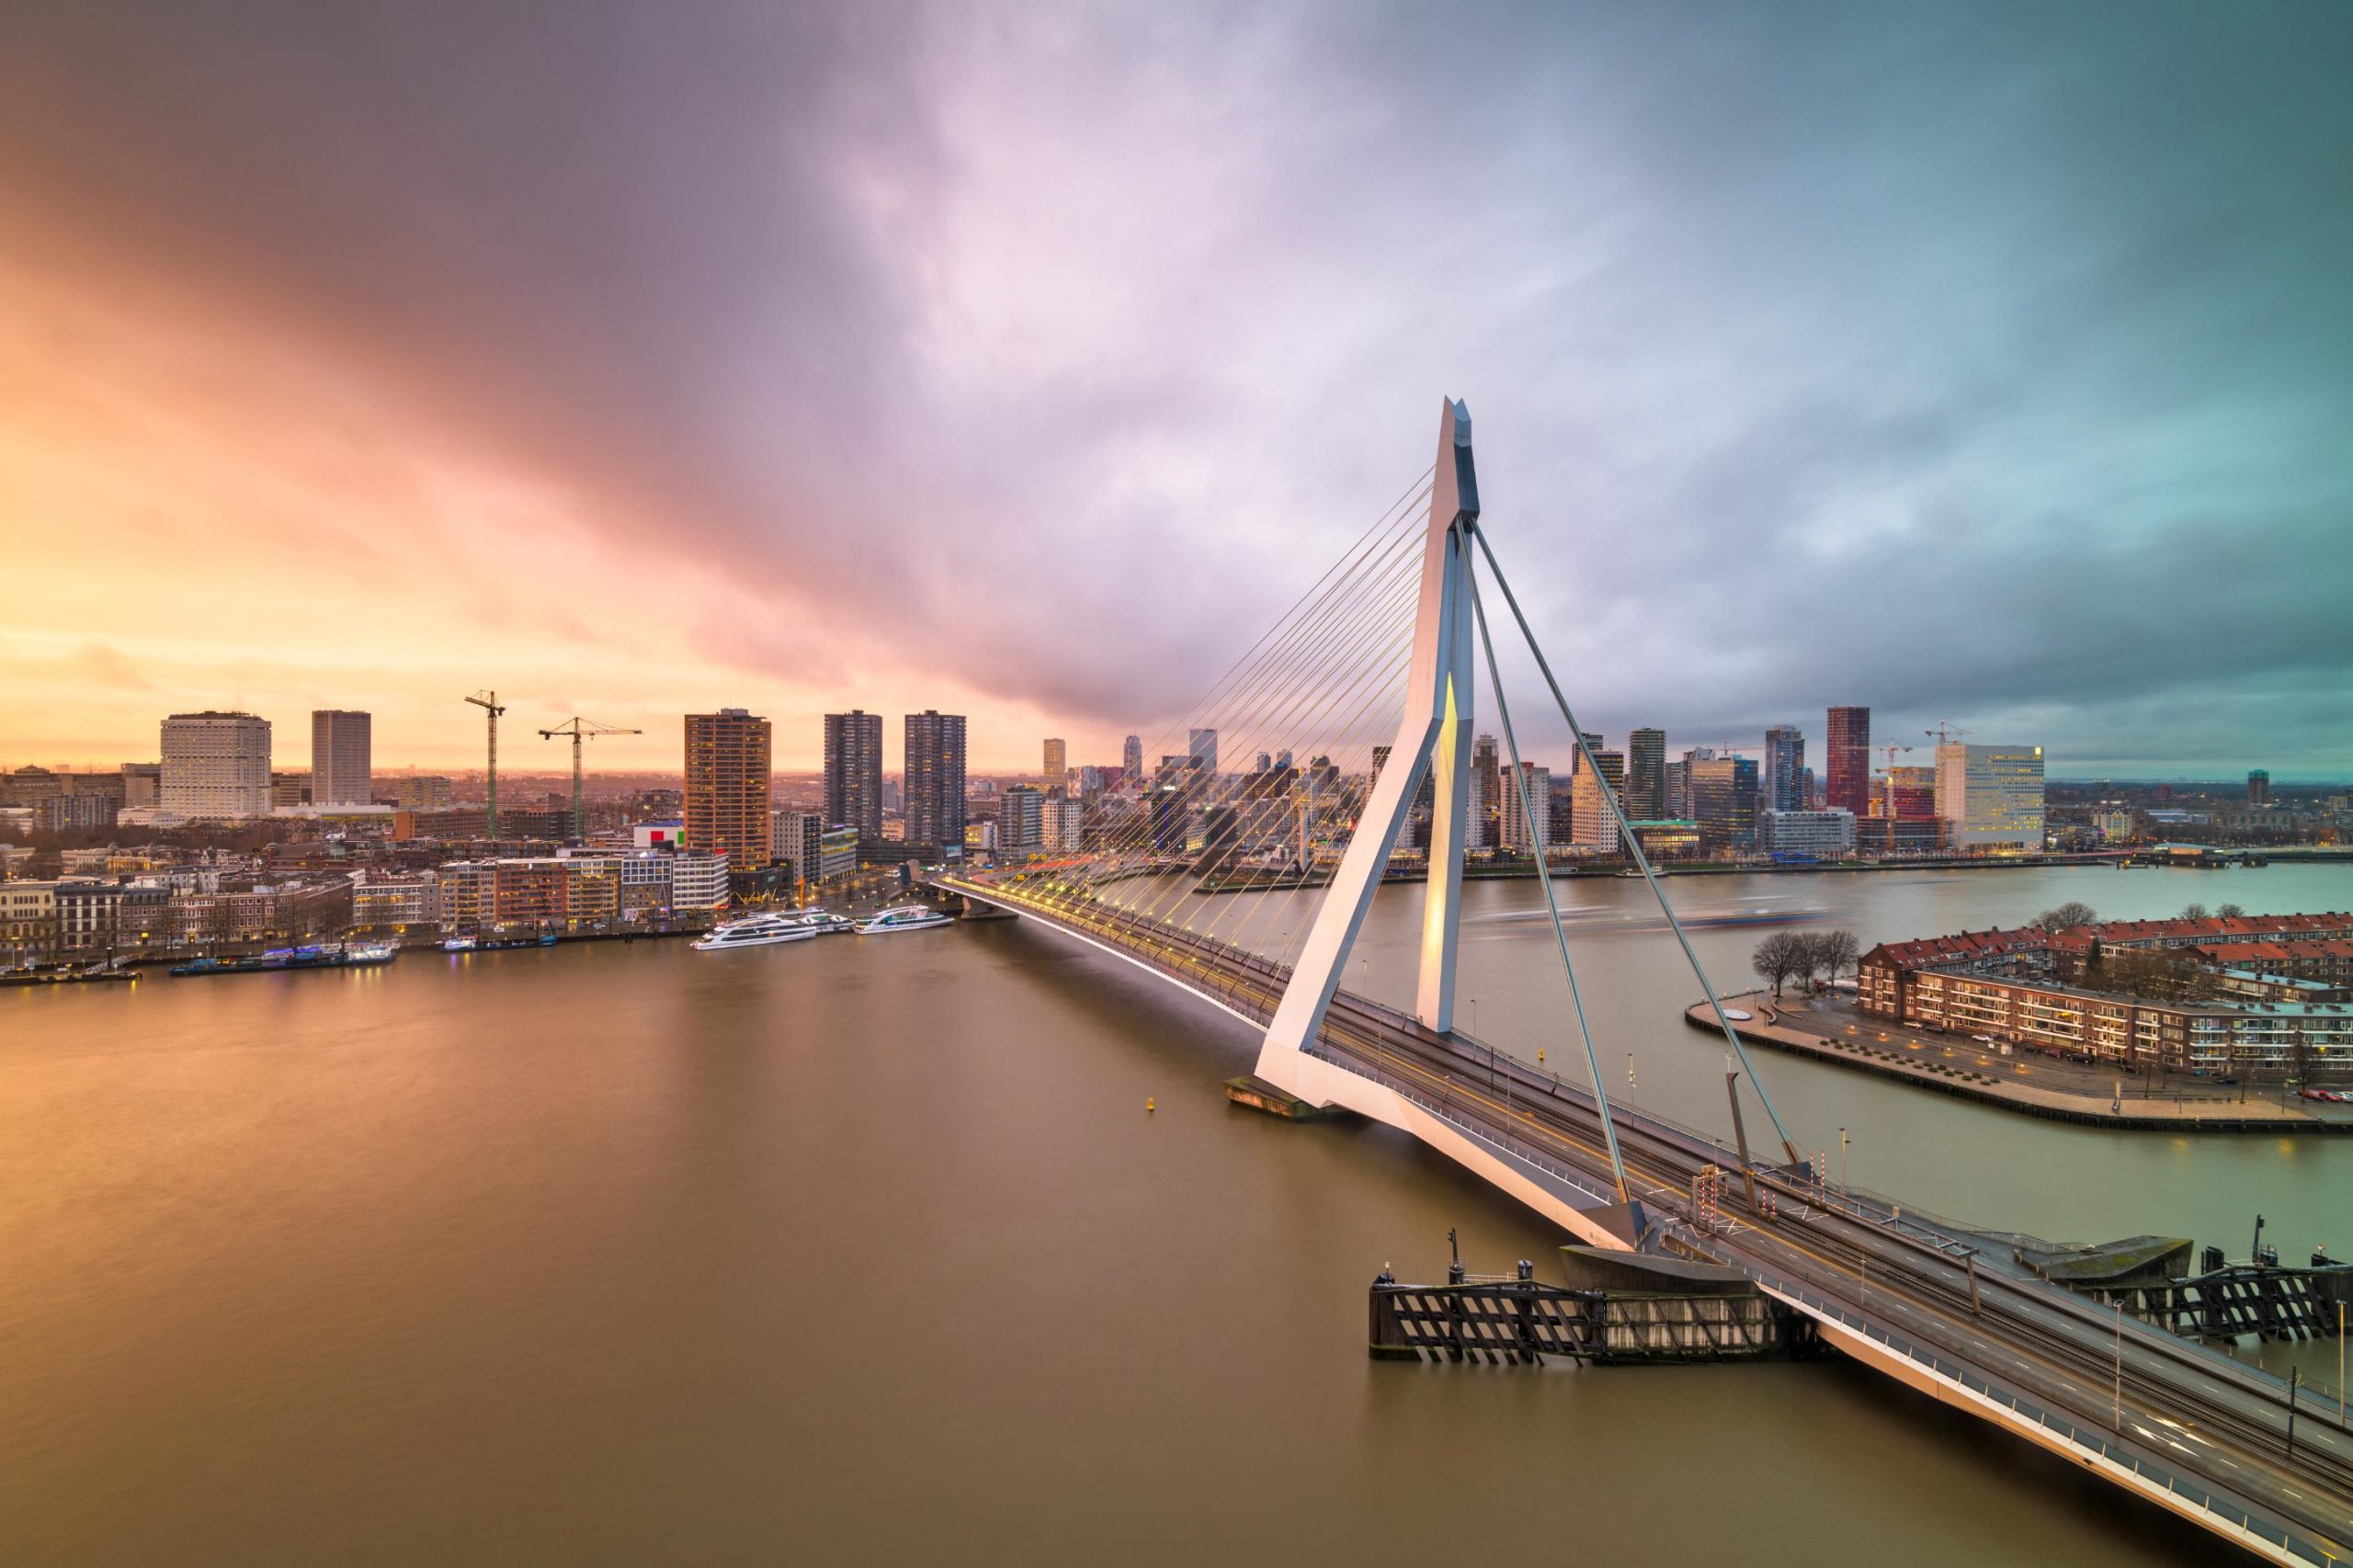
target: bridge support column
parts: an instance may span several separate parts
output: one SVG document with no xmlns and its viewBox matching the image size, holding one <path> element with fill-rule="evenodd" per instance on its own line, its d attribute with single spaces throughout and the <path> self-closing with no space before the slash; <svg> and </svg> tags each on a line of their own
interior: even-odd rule
<svg viewBox="0 0 2353 1568">
<path fill-rule="evenodd" d="M 1451 1029 L 1467 804 L 1474 673 L 1469 547 L 1479 510 L 1467 408 L 1449 399 L 1443 407 L 1405 710 L 1387 760 L 1314 922 L 1265 1040 L 1256 1074 L 1272 1084 L 1296 1088 L 1295 1058 L 1316 1038 L 1367 911 L 1425 778 L 1432 782 L 1434 808 L 1415 1008 L 1420 1022 L 1441 1033 Z"/>
</svg>

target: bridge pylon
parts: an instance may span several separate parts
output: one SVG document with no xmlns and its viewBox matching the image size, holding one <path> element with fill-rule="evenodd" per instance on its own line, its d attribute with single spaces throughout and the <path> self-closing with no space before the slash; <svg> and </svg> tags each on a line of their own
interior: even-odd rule
<svg viewBox="0 0 2353 1568">
<path fill-rule="evenodd" d="M 1475 676 L 1470 536 L 1480 516 L 1469 416 L 1462 402 L 1444 400 L 1429 506 L 1415 636 L 1403 715 L 1387 760 L 1305 940 L 1291 980 L 1265 1034 L 1258 1075 L 1279 1085 L 1293 1081 L 1296 1058 L 1317 1036 L 1392 850 L 1426 777 L 1433 784 L 1433 812 L 1415 1008 L 1420 1023 L 1443 1034 L 1452 1028 Z"/>
</svg>

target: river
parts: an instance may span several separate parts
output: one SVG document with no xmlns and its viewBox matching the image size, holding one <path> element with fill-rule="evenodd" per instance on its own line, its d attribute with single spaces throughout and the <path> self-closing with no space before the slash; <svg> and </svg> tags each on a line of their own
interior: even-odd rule
<svg viewBox="0 0 2353 1568">
<path fill-rule="evenodd" d="M 1247 1031 L 1126 965 L 1017 921 L 713 955 L 656 941 L 404 959 L 380 970 L 0 992 L 0 1562 L 40 1564 L 1426 1562 L 1471 1552 L 1568 1554 L 1606 1562 L 2150 1563 L 2237 1560 L 2064 1465 L 1847 1364 L 1543 1371 L 1378 1365 L 1364 1355 L 1365 1284 L 1384 1262 L 1407 1279 L 1441 1278 L 1449 1225 L 1474 1268 L 1548 1257 L 1563 1237 L 1398 1133 L 1348 1123 L 1291 1126 L 1228 1107 L 1219 1084 L 1251 1062 Z M 2353 1138 L 2123 1135 L 2043 1122 L 1769 1054 L 1758 1067 L 1800 1141 L 1821 1147 L 1851 1128 L 1852 1178 L 1959 1218 L 2076 1240 L 2160 1231 L 2244 1249 L 2257 1209 L 2285 1256 L 2353 1245 Z M 1804 909 L 1870 941 L 2000 925 L 2078 896 L 2114 918 L 2170 914 L 2190 900 L 2275 912 L 2353 906 L 2353 866 L 2204 871 L 2057 869 L 1676 879 L 1679 907 Z M 1696 993 L 1669 937 L 1634 928 L 1640 882 L 1561 882 L 1610 1086 L 1670 1117 L 1721 1131 L 1723 1050 L 1677 1016 Z M 1479 1035 L 1577 1075 L 1557 963 L 1533 882 L 1471 886 L 1461 986 Z M 1348 983 L 1403 1000 L 1420 893 L 1404 886 L 1380 895 Z M 1697 935 L 1720 982 L 1742 989 L 1755 928 Z M 1210 919 L 1281 928 L 1299 896 L 1233 895 Z M 2335 1344 L 2304 1349 L 2313 1374 L 2334 1379 Z"/>
</svg>

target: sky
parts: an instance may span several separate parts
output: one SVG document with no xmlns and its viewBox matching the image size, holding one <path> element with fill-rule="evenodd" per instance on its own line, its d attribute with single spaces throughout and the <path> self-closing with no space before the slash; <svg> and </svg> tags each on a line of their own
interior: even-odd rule
<svg viewBox="0 0 2353 1568">
<path fill-rule="evenodd" d="M 1589 730 L 1662 723 L 1675 750 L 1802 724 L 1818 766 L 1826 704 L 1867 703 L 1888 739 L 1948 720 L 1984 741 L 2044 744 L 2054 776 L 2353 778 L 2353 7 L 2324 4 L 1234 6 L 16 3 L 0 26 L 0 764 L 150 760 L 165 712 L 237 706 L 273 719 L 281 766 L 303 766 L 312 708 L 371 710 L 379 767 L 479 766 L 478 687 L 500 692 L 514 767 L 567 760 L 528 731 L 577 714 L 648 732 L 593 743 L 592 766 L 676 767 L 683 712 L 741 705 L 775 720 L 779 767 L 815 767 L 824 710 L 919 709 L 969 713 L 975 768 L 1031 768 L 1049 733 L 1083 763 L 1163 731 L 1428 462 L 1441 394 L 1472 410 L 1486 526 Z M 1529 754 L 1561 741 L 1527 705 Z"/>
</svg>

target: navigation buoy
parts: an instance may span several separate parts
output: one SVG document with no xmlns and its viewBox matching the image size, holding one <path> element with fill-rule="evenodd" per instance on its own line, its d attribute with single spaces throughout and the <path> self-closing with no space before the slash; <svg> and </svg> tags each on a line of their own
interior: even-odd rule
<svg viewBox="0 0 2353 1568">
<path fill-rule="evenodd" d="M 1545 1062 L 1545 1051 L 1543 1048 L 1540 1047 L 1539 1056 L 1540 1063 Z"/>
<path fill-rule="evenodd" d="M 1150 1113 L 1156 1111 L 1156 1106 L 1154 1098 L 1148 1096 L 1146 1107 L 1147 1112 Z"/>
</svg>

